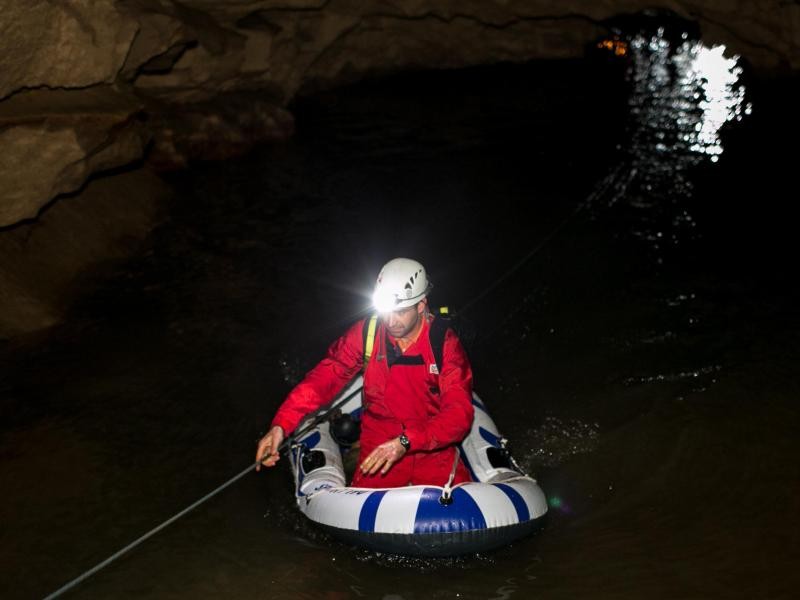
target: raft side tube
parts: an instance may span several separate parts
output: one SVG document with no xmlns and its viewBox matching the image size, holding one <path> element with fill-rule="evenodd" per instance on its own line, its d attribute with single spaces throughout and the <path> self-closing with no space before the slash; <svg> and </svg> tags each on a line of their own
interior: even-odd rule
<svg viewBox="0 0 800 600">
<path fill-rule="evenodd" d="M 501 546 L 535 531 L 547 512 L 546 498 L 535 480 L 505 465 L 508 461 L 498 461 L 498 456 L 507 456 L 500 433 L 480 398 L 475 394 L 472 402 L 477 408 L 471 430 L 459 448 L 461 456 L 475 480 L 452 487 L 450 504 L 440 502 L 444 489 L 438 486 L 414 486 L 380 489 L 347 487 L 342 458 L 342 449 L 331 436 L 329 423 L 323 422 L 297 440 L 289 457 L 295 477 L 298 507 L 307 517 L 341 539 L 379 551 L 422 556 L 444 556 L 485 551 Z M 361 394 L 356 394 L 342 407 L 342 412 L 358 417 L 361 409 Z M 338 397 L 358 391 L 362 384 L 360 375 Z M 303 460 L 304 455 L 317 452 L 313 460 Z"/>
<path fill-rule="evenodd" d="M 385 552 L 402 555 L 428 557 L 447 557 L 484 552 L 500 548 L 534 533 L 543 527 L 544 517 L 533 521 L 489 529 L 440 533 L 423 535 L 388 533 L 369 533 L 359 532 L 344 528 L 340 529 L 326 525 L 320 525 L 324 531 L 347 543 L 379 552 Z"/>
<path fill-rule="evenodd" d="M 330 434 L 329 423 L 325 422 L 296 441 L 297 448 L 293 450 L 291 456 L 297 482 L 297 496 L 306 496 L 328 487 L 344 487 L 346 482 L 340 449 Z M 325 465 L 305 473 L 302 460 L 304 452 L 317 451 L 322 452 L 325 458 Z"/>
</svg>

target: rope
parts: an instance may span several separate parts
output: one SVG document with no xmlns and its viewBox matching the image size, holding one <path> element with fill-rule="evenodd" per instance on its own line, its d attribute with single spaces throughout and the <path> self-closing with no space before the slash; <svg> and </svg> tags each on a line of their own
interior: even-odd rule
<svg viewBox="0 0 800 600">
<path fill-rule="evenodd" d="M 474 298 L 462 307 L 459 312 L 463 313 L 484 298 L 510 277 L 559 234 L 574 217 L 605 192 L 614 182 L 621 167 L 618 166 L 603 178 L 599 185 L 581 202 L 532 249 L 515 263 L 512 267 Z"/>
<path fill-rule="evenodd" d="M 257 461 L 215 489 L 148 532 L 135 540 L 120 550 L 52 593 L 46 596 L 44 600 L 49 600 L 60 596 L 109 564 L 168 526 L 217 494 L 256 468 L 259 463 Z"/>
<path fill-rule="evenodd" d="M 448 480 L 442 489 L 442 493 L 440 497 L 439 502 L 444 505 L 450 504 L 452 502 L 451 495 L 451 486 L 454 479 L 459 461 L 460 454 L 456 449 L 453 465 Z"/>
<path fill-rule="evenodd" d="M 210 499 L 252 471 L 259 465 L 260 461 L 251 465 L 189 506 L 185 508 L 93 567 L 47 596 L 43 600 L 49 600 L 59 597 L 137 546 Z M 607 175 L 599 186 L 529 252 L 519 260 L 504 274 L 469 302 L 461 309 L 462 313 L 484 298 L 518 270 L 544 247 L 580 212 L 610 187 L 619 171 L 619 167 Z M 317 425 L 334 410 L 345 403 L 362 390 L 359 389 L 319 412 L 318 416 L 307 426 L 282 443 L 277 451 L 282 452 L 297 438 Z M 451 486 L 459 460 L 459 456 L 457 452 L 449 479 L 442 489 L 441 501 L 450 501 L 452 490 Z M 515 461 L 511 458 L 513 465 L 522 473 Z"/>
<path fill-rule="evenodd" d="M 295 460 L 296 466 L 294 475 L 295 481 L 299 482 L 301 480 L 299 478 L 301 467 L 302 454 L 303 444 L 293 443 L 290 448 L 289 452 L 296 452 Z M 300 491 L 300 486 L 298 484 L 298 493 L 295 494 L 298 499 L 301 496 Z"/>
<path fill-rule="evenodd" d="M 60 596 L 117 559 L 216 495 L 252 471 L 259 465 L 260 461 L 254 463 L 192 504 L 185 508 L 93 567 L 47 596 L 43 600 L 50 600 Z M 311 421 L 308 425 L 283 442 L 277 449 L 278 454 L 293 444 L 293 440 L 302 435 L 317 425 L 334 410 L 344 404 L 356 395 L 361 392 L 361 388 L 358 389 L 327 407 L 318 411 L 318 416 Z"/>
<path fill-rule="evenodd" d="M 508 449 L 508 440 L 505 438 L 500 438 L 499 442 L 502 449 L 506 454 L 511 464 L 514 468 L 517 471 L 524 477 L 528 477 L 527 474 L 517 462 L 511 453 Z"/>
</svg>

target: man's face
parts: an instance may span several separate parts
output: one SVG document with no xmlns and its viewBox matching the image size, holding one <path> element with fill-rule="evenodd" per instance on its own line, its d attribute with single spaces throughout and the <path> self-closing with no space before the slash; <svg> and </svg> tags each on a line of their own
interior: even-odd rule
<svg viewBox="0 0 800 600">
<path fill-rule="evenodd" d="M 403 338 L 410 334 L 415 328 L 422 317 L 425 307 L 425 301 L 423 300 L 415 305 L 380 314 L 380 316 L 386 327 L 389 334 L 395 338 Z"/>
</svg>

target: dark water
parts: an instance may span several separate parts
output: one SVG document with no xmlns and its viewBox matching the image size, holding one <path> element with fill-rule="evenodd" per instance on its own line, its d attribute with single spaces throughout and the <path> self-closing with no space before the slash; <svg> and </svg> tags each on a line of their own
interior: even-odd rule
<svg viewBox="0 0 800 600">
<path fill-rule="evenodd" d="M 407 75 L 302 100 L 295 107 L 300 132 L 292 142 L 225 163 L 202 165 L 171 179 L 177 193 L 167 223 L 153 235 L 148 253 L 119 267 L 117 276 L 98 282 L 65 325 L 44 339 L 4 350 L 0 479 L 0 597 L 40 597 L 59 587 L 246 467 L 269 419 L 289 388 L 364 307 L 377 268 L 394 255 L 414 256 L 426 265 L 436 285 L 433 301 L 463 307 L 478 389 L 524 465 L 536 473 L 551 503 L 551 516 L 543 533 L 488 555 L 425 561 L 377 555 L 339 544 L 314 529 L 294 510 L 288 469 L 251 475 L 72 591 L 75 598 L 141 597 L 366 598 L 790 598 L 800 582 L 800 468 L 798 367 L 800 362 L 794 174 L 797 152 L 781 150 L 778 141 L 797 139 L 798 81 L 746 81 L 751 114 L 722 128 L 722 154 L 693 150 L 683 135 L 699 123 L 696 109 L 683 105 L 685 130 L 668 118 L 683 91 L 658 83 L 658 69 L 625 74 L 626 64 L 595 57 L 586 61 Z"/>
</svg>

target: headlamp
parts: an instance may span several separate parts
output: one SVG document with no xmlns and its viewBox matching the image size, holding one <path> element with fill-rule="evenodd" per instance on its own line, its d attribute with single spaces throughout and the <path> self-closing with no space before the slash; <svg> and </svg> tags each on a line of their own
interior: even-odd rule
<svg viewBox="0 0 800 600">
<path fill-rule="evenodd" d="M 396 309 L 397 301 L 396 296 L 381 290 L 377 290 L 373 296 L 373 307 L 380 313 L 386 313 L 391 312 Z"/>
</svg>

